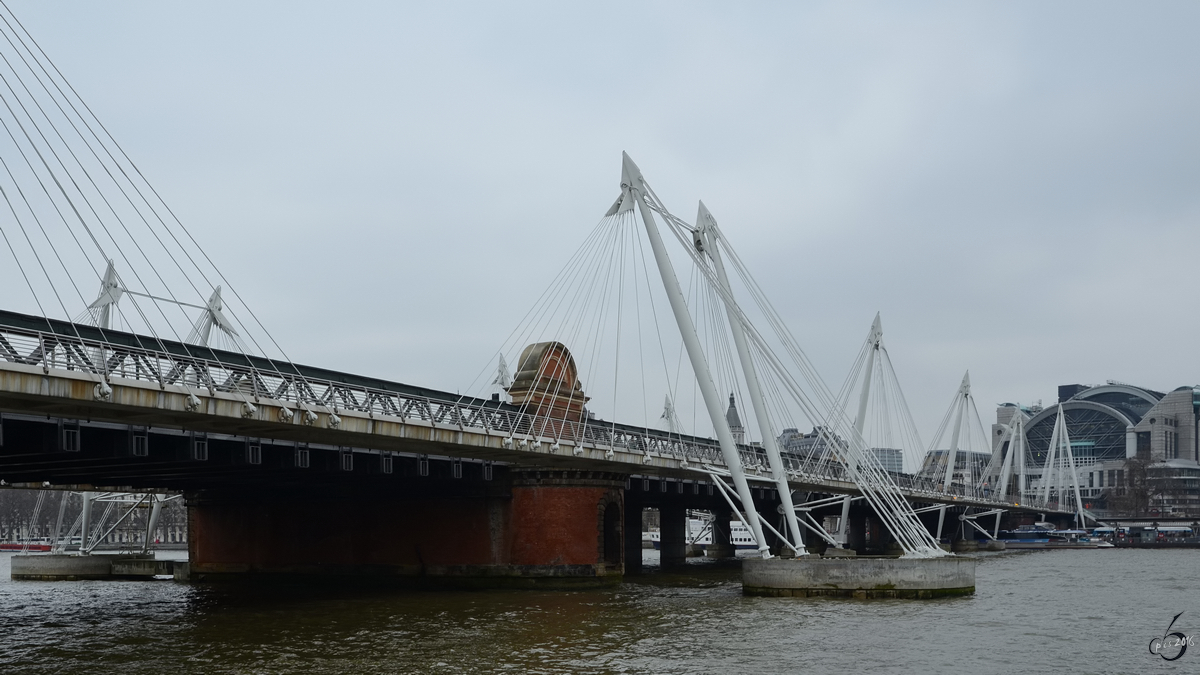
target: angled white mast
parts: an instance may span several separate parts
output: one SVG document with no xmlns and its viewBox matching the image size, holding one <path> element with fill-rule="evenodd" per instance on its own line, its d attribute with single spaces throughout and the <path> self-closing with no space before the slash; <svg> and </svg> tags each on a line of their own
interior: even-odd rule
<svg viewBox="0 0 1200 675">
<path fill-rule="evenodd" d="M 758 376 L 746 338 L 745 329 L 740 318 L 730 312 L 726 312 L 754 412 L 772 473 L 776 481 L 783 511 L 792 539 L 793 548 L 798 555 L 806 555 L 802 534 L 791 497 L 791 490 L 771 422 Z M 732 292 L 718 245 L 717 224 L 701 200 L 698 207 L 696 226 L 698 233 L 696 243 L 703 241 L 703 249 L 712 261 L 720 284 L 726 295 L 732 298 Z"/>
<path fill-rule="evenodd" d="M 112 325 L 113 311 L 122 297 L 126 294 L 203 310 L 184 341 L 189 343 L 209 346 L 213 326 L 217 328 L 230 337 L 236 345 L 240 335 L 223 312 L 222 287 L 218 284 L 204 306 L 129 290 L 123 286 L 117 275 L 113 262 L 109 259 L 98 296 L 88 307 L 89 312 L 95 317 L 96 325 L 103 329 L 110 329 Z"/>
<path fill-rule="evenodd" d="M 868 350 L 857 415 L 854 421 L 854 427 L 860 438 L 863 437 L 867 408 L 870 397 L 873 369 L 876 353 L 880 348 L 882 338 L 881 315 L 877 312 L 872 324 L 867 340 Z M 852 496 L 848 495 L 843 498 L 841 516 L 839 522 L 838 538 L 843 544 L 847 542 L 849 515 L 852 500 Z M 848 457 L 846 462 L 857 464 L 854 458 Z"/>
<path fill-rule="evenodd" d="M 723 401 L 717 390 L 690 313 L 652 212 L 645 200 L 647 189 L 640 170 L 627 154 L 623 152 L 623 160 L 620 197 L 606 215 L 617 215 L 638 208 L 675 318 L 704 402 L 717 435 L 723 458 L 731 475 L 749 527 L 756 540 L 760 556 L 770 558 L 769 548 L 762 533 L 761 525 L 743 469 L 740 457 L 722 407 Z"/>
<path fill-rule="evenodd" d="M 217 285 L 207 302 L 203 312 L 194 325 L 185 342 L 209 346 L 211 337 L 212 328 L 216 327 L 236 342 L 238 333 L 223 313 L 223 303 L 221 297 L 222 286 Z"/>
<path fill-rule="evenodd" d="M 718 239 L 728 261 L 747 282 L 747 290 L 767 316 L 767 320 L 781 341 L 787 357 L 793 360 L 812 390 L 810 395 L 746 316 L 718 279 L 715 268 L 694 244 L 699 234 L 697 229 L 670 214 L 626 155 L 625 178 L 620 196 L 606 215 L 620 215 L 639 207 L 678 324 L 728 468 L 729 476 L 738 488 L 736 497 L 746 509 L 748 527 L 754 532 L 762 552 L 766 547 L 761 535 L 763 529 L 773 529 L 754 512 L 739 455 L 722 408 L 723 401 L 719 397 L 692 321 L 651 212 L 657 211 L 724 304 L 725 310 L 744 326 L 746 339 L 753 343 L 762 366 L 769 369 L 783 389 L 809 418 L 831 426 L 830 439 L 846 438 L 846 447 L 835 456 L 909 557 L 937 557 L 945 555 L 874 454 L 869 453 L 836 399 L 816 372 L 733 250 L 718 229 L 711 230 L 708 237 Z M 720 479 L 717 483 L 734 509 L 731 492 Z M 843 455 L 854 455 L 854 463 L 843 464 Z M 723 475 L 715 470 L 705 470 L 715 477 Z M 784 541 L 787 535 L 775 532 Z"/>
<path fill-rule="evenodd" d="M 1014 453 L 1024 451 L 1020 439 L 1023 433 L 1022 413 L 1018 412 L 1006 427 L 999 445 L 1001 451 L 1004 447 L 1004 443 L 1008 442 L 1008 450 L 1004 454 L 1003 460 L 996 483 L 998 492 L 1001 496 L 1007 493 L 1008 485 L 1011 479 L 1012 474 Z"/>
<path fill-rule="evenodd" d="M 952 433 L 950 446 L 947 451 L 946 468 L 943 483 L 943 490 L 949 492 L 951 488 L 961 434 L 964 424 L 968 422 L 968 410 L 971 390 L 968 370 L 964 375 L 958 391 L 958 396 L 956 400 L 957 406 L 954 425 Z"/>
<path fill-rule="evenodd" d="M 1028 450 L 1028 445 L 1025 427 L 1025 421 L 1022 416 L 1019 422 L 1019 432 L 1016 437 L 1020 444 L 1020 449 L 1016 456 L 1018 481 L 1018 494 L 1022 503 L 1027 499 L 1027 477 L 1028 473 L 1026 463 L 1026 457 Z"/>
<path fill-rule="evenodd" d="M 669 431 L 675 434 L 682 433 L 682 429 L 678 421 L 676 410 L 669 394 L 664 396 L 664 407 L 660 419 L 665 420 Z"/>
<path fill-rule="evenodd" d="M 1061 402 L 1058 407 L 1055 424 L 1043 469 L 1042 503 L 1049 503 L 1052 482 L 1055 495 L 1060 509 L 1066 498 L 1073 498 L 1076 516 L 1080 525 L 1085 523 L 1085 517 L 1074 456 L 1063 408 Z M 1065 481 L 1063 476 L 1065 470 L 1068 474 Z"/>
<path fill-rule="evenodd" d="M 1024 502 L 1027 498 L 1025 491 L 1025 454 L 1027 450 L 1024 413 L 1018 410 L 1004 428 L 996 446 L 993 457 L 986 472 L 980 477 L 977 487 L 982 495 L 989 481 L 994 481 L 993 497 L 1006 500 L 1009 495 L 1016 496 L 1019 502 Z M 1011 493 L 1009 487 L 1016 477 L 1016 483 Z M 1008 447 L 1004 452 L 1006 442 Z"/>
<path fill-rule="evenodd" d="M 508 391 L 513 382 L 511 372 L 506 362 L 504 355 L 500 353 L 495 377 L 492 382 L 498 389 L 498 395 L 507 401 Z"/>
<path fill-rule="evenodd" d="M 1074 458 L 1067 425 L 1063 416 L 1062 435 L 1070 473 L 1069 480 L 1074 493 L 1075 507 L 1077 522 L 1080 527 L 1086 525 L 1084 508 L 1080 493 L 1079 478 Z M 1061 403 L 1059 409 L 1059 415 L 1063 414 Z"/>
<path fill-rule="evenodd" d="M 97 326 L 103 329 L 111 329 L 112 311 L 119 301 L 124 292 L 117 277 L 113 262 L 109 260 L 103 277 L 99 294 L 96 300 L 89 305 L 89 310 L 98 310 L 97 318 Z"/>
<path fill-rule="evenodd" d="M 1062 409 L 1060 403 L 1048 450 L 1043 464 L 1042 479 L 1042 489 L 1041 502 L 1046 505 L 1049 501 L 1054 471 L 1057 464 L 1061 430 L 1063 423 Z"/>
</svg>

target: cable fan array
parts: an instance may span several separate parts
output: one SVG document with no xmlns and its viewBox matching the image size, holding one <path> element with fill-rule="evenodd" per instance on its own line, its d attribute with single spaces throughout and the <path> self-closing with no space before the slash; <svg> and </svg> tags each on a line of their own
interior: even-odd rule
<svg viewBox="0 0 1200 675">
<path fill-rule="evenodd" d="M 921 523 L 876 455 L 869 451 L 863 437 L 850 421 L 843 406 L 829 389 L 745 265 L 712 219 L 709 240 L 728 258 L 745 293 L 753 299 L 752 307 L 771 329 L 770 340 L 757 330 L 726 284 L 724 288 L 715 274 L 706 266 L 699 250 L 685 246 L 693 260 L 721 293 L 726 311 L 743 327 L 752 347 L 766 390 L 773 393 L 766 417 L 771 420 L 792 420 L 803 419 L 820 428 L 827 454 L 835 458 L 846 476 L 854 482 L 908 556 L 940 556 L 943 552 Z M 686 224 L 669 214 L 660 204 L 657 209 L 683 244 L 691 239 Z"/>
<path fill-rule="evenodd" d="M 0 284 L 7 288 L 27 287 L 32 304 L 22 308 L 19 295 L 9 307 L 45 318 L 48 333 L 57 334 L 49 319 L 65 319 L 78 342 L 71 344 L 59 338 L 39 346 L 36 355 L 21 358 L 63 362 L 95 377 L 98 398 L 111 391 L 106 383 L 114 372 L 133 367 L 131 355 L 85 344 L 75 324 L 89 324 L 99 329 L 106 344 L 108 331 L 121 331 L 151 338 L 147 348 L 167 353 L 166 342 L 187 344 L 186 352 L 209 364 L 172 365 L 156 376 L 159 382 L 188 388 L 194 408 L 200 405 L 195 393 L 226 391 L 242 397 L 248 414 L 252 415 L 259 396 L 267 393 L 263 376 L 286 382 L 294 373 L 279 370 L 271 357 L 287 360 L 284 351 L 194 237 L 7 5 L 0 1 L 0 197 L 0 237 L 13 264 L 0 265 Z M 263 356 L 271 365 L 270 372 L 227 368 L 228 353 Z M 300 407 L 330 407 L 311 396 Z M 152 363 L 137 363 L 136 368 L 154 370 Z"/>
<path fill-rule="evenodd" d="M 926 453 L 885 344 L 881 318 L 878 313 L 838 396 L 841 408 L 848 411 L 858 405 L 854 421 L 868 447 L 892 473 L 916 474 L 924 461 Z M 851 401 L 856 394 L 854 386 L 858 386 L 857 400 Z"/>
<path fill-rule="evenodd" d="M 488 388 L 542 421 L 543 431 L 576 433 L 574 425 L 609 426 L 614 432 L 631 428 L 604 420 L 636 421 L 643 433 L 715 436 L 722 451 L 694 469 L 713 475 L 730 499 L 750 504 L 748 481 L 763 481 L 776 485 L 785 504 L 785 520 L 777 530 L 747 507 L 739 511 L 765 551 L 763 529 L 773 531 L 798 553 L 804 553 L 802 531 L 820 530 L 793 507 L 788 479 L 806 476 L 855 481 L 908 555 L 933 557 L 942 553 L 845 414 L 845 405 L 828 389 L 743 262 L 702 204 L 694 227 L 669 212 L 626 155 L 620 197 L 501 346 L 495 378 L 487 365 L 467 390 L 480 395 Z M 782 428 L 815 427 L 821 436 L 815 452 L 800 454 L 779 447 Z M 679 284 L 657 231 L 659 219 L 691 262 Z M 752 320 L 735 297 L 733 285 L 751 298 L 756 320 Z M 770 327 L 767 335 L 755 328 L 760 321 Z M 561 429 L 548 420 L 563 419 Z M 507 368 L 516 362 L 515 377 Z"/>
<path fill-rule="evenodd" d="M 989 437 L 985 432 L 973 397 L 968 373 L 964 377 L 941 422 L 918 475 L 931 483 L 940 492 L 962 496 L 977 497 L 988 465 L 992 458 L 992 450 Z"/>
<path fill-rule="evenodd" d="M 597 442 L 610 448 L 640 453 L 647 463 L 663 452 L 685 462 L 720 461 L 711 439 L 716 433 L 697 387 L 696 377 L 673 321 L 653 254 L 642 233 L 643 224 L 632 209 L 606 215 L 588 232 L 579 248 L 565 260 L 555 278 L 508 335 L 490 361 L 463 390 L 465 397 L 502 399 L 516 407 L 518 417 L 508 428 L 512 446 L 547 441 L 551 447 L 570 444 L 573 453 L 584 454 L 584 444 Z M 744 384 L 738 379 L 735 355 L 719 298 L 694 270 L 686 283 L 686 305 L 693 308 L 699 340 L 704 344 L 716 385 L 736 411 L 748 399 Z M 743 464 L 759 472 L 766 463 L 757 429 L 740 427 L 737 434 Z"/>
<path fill-rule="evenodd" d="M 868 446 L 907 489 L 928 494 L 949 495 L 1033 506 L 1058 508 L 1057 492 L 1064 492 L 1063 505 L 1074 499 L 1069 488 L 1078 486 L 1068 449 L 1057 452 L 1053 471 L 1043 471 L 1042 489 L 1034 490 L 1029 487 L 1029 453 L 1025 430 L 1026 415 L 1018 410 L 1001 429 L 994 448 L 985 430 L 971 391 L 969 375 L 965 375 L 941 421 L 931 446 L 923 447 L 884 342 L 881 322 L 878 315 L 839 395 L 843 407 L 849 411 L 856 384 L 859 388 L 858 414 L 853 418 Z M 1055 484 L 1055 499 L 1048 499 L 1044 487 Z"/>
<path fill-rule="evenodd" d="M 1054 428 L 1048 449 L 1047 457 L 1043 467 L 1040 490 L 1036 491 L 1042 504 L 1065 508 L 1075 512 L 1079 523 L 1084 523 L 1085 512 L 1080 493 L 1076 463 L 1064 414 L 1063 407 L 1059 404 Z"/>
</svg>

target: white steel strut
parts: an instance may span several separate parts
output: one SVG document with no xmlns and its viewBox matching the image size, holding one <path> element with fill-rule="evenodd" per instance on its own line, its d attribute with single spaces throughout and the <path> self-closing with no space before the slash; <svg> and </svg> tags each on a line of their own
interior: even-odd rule
<svg viewBox="0 0 1200 675">
<path fill-rule="evenodd" d="M 853 425 L 859 436 L 863 437 L 867 408 L 870 397 L 873 367 L 882 338 L 881 316 L 877 313 L 872 325 L 868 340 L 868 351 L 859 403 L 858 412 Z M 844 545 L 847 541 L 848 526 L 851 498 L 848 494 L 843 500 L 841 517 L 839 521 L 839 539 Z M 846 462 L 857 462 L 854 458 L 848 457 Z"/>
<path fill-rule="evenodd" d="M 806 555 L 802 533 L 791 497 L 791 490 L 771 423 L 759 380 L 746 339 L 744 327 L 738 317 L 726 311 L 752 405 L 773 476 L 775 477 L 785 518 L 792 536 L 792 547 L 798 555 Z M 701 200 L 698 207 L 696 226 L 698 236 L 696 240 L 712 261 L 720 284 L 725 293 L 732 297 L 732 292 L 717 242 L 716 232 L 718 225 Z"/>
<path fill-rule="evenodd" d="M 983 496 L 1006 500 L 1009 495 L 1015 496 L 1019 502 L 1025 501 L 1025 456 L 1026 449 L 1024 420 L 1024 414 L 1018 411 L 1003 429 L 987 471 L 981 478 L 977 488 L 977 493 Z M 1017 484 L 1014 490 L 1010 492 L 1009 486 L 1016 472 Z M 998 470 L 995 466 L 1007 442 L 1008 450 L 1004 452 Z M 993 481 L 990 495 L 985 492 L 989 481 Z"/>
<path fill-rule="evenodd" d="M 621 195 L 607 215 L 613 215 L 632 210 L 636 205 L 639 209 L 656 262 L 700 390 L 717 436 L 723 458 L 729 470 L 746 516 L 747 523 L 756 540 L 760 554 L 764 558 L 771 557 L 762 530 L 734 439 L 722 409 L 722 400 L 716 388 L 683 294 L 651 211 L 645 201 L 647 190 L 640 170 L 627 154 L 623 152 Z"/>
<path fill-rule="evenodd" d="M 969 370 L 964 376 L 956 397 L 956 405 L 955 420 L 952 432 L 950 446 L 947 451 L 946 462 L 946 469 L 943 482 L 943 491 L 949 493 L 951 489 L 959 444 L 964 423 L 968 420 L 968 410 L 971 392 L 970 387 Z M 972 458 L 967 457 L 968 466 Z"/>
<path fill-rule="evenodd" d="M 650 187 L 643 182 L 645 206 L 659 213 L 692 258 L 698 269 L 720 297 L 727 312 L 735 316 L 745 329 L 746 336 L 784 390 L 811 420 L 823 420 L 831 439 L 844 438 L 849 444 L 833 455 L 846 470 L 846 474 L 857 486 L 909 557 L 938 557 L 946 555 L 923 525 L 877 458 L 867 450 L 861 436 L 845 418 L 836 399 L 819 376 L 749 273 L 719 230 L 712 231 L 738 273 L 746 281 L 748 290 L 766 317 L 785 351 L 811 387 L 815 400 L 811 398 L 746 316 L 734 298 L 720 285 L 713 267 L 694 247 L 696 230 L 671 214 L 660 203 Z M 621 204 L 619 199 L 609 214 L 616 213 Z M 854 456 L 854 462 L 843 462 L 847 455 Z"/>
<path fill-rule="evenodd" d="M 1066 497 L 1073 497 L 1077 521 L 1081 527 L 1085 524 L 1085 515 L 1080 493 L 1078 477 L 1069 435 L 1062 406 L 1060 403 L 1043 471 L 1043 486 L 1042 503 L 1048 503 L 1051 490 L 1051 480 L 1053 476 L 1053 485 L 1060 507 L 1064 499 L 1064 493 L 1068 483 L 1073 492 Z M 1064 468 L 1070 473 L 1065 482 L 1062 475 Z"/>
</svg>

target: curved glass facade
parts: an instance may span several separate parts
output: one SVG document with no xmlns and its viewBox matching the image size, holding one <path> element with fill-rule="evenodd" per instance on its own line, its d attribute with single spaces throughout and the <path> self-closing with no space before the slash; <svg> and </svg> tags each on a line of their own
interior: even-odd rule
<svg viewBox="0 0 1200 675">
<path fill-rule="evenodd" d="M 1080 394 L 1075 398 L 1103 404 L 1117 410 L 1127 415 L 1135 425 L 1154 404 L 1144 398 L 1129 393 L 1109 391 L 1089 396 L 1086 391 Z"/>
<path fill-rule="evenodd" d="M 1126 428 L 1130 422 L 1117 413 L 1087 408 L 1072 409 L 1069 401 L 1063 411 L 1072 446 L 1072 452 L 1076 460 L 1092 458 L 1102 461 L 1125 458 L 1125 446 Z M 1025 429 L 1032 466 L 1041 467 L 1045 462 L 1057 415 L 1051 414 Z"/>
<path fill-rule="evenodd" d="M 1126 457 L 1126 427 L 1138 424 L 1144 415 L 1165 395 L 1159 392 L 1118 382 L 1110 381 L 1104 385 L 1089 387 L 1070 385 L 1059 387 L 1060 396 L 1072 396 L 1062 405 L 1074 456 L 1078 460 L 1094 459 L 1098 461 L 1120 460 Z M 1051 406 L 1036 416 L 1037 421 L 1026 428 L 1030 466 L 1039 467 L 1044 464 L 1055 425 L 1057 406 Z"/>
</svg>

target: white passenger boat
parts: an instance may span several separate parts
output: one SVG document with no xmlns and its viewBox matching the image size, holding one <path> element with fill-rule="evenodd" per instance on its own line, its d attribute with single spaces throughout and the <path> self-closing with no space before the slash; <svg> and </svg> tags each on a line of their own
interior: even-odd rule
<svg viewBox="0 0 1200 675">
<path fill-rule="evenodd" d="M 701 518 L 688 518 L 688 523 L 686 539 L 688 544 L 706 547 L 712 543 L 712 532 L 709 521 Z M 740 520 L 732 520 L 728 525 L 732 545 L 738 549 L 756 549 L 757 545 L 751 532 Z M 651 543 L 654 549 L 661 549 L 661 532 L 657 530 L 643 532 L 642 541 Z"/>
</svg>

